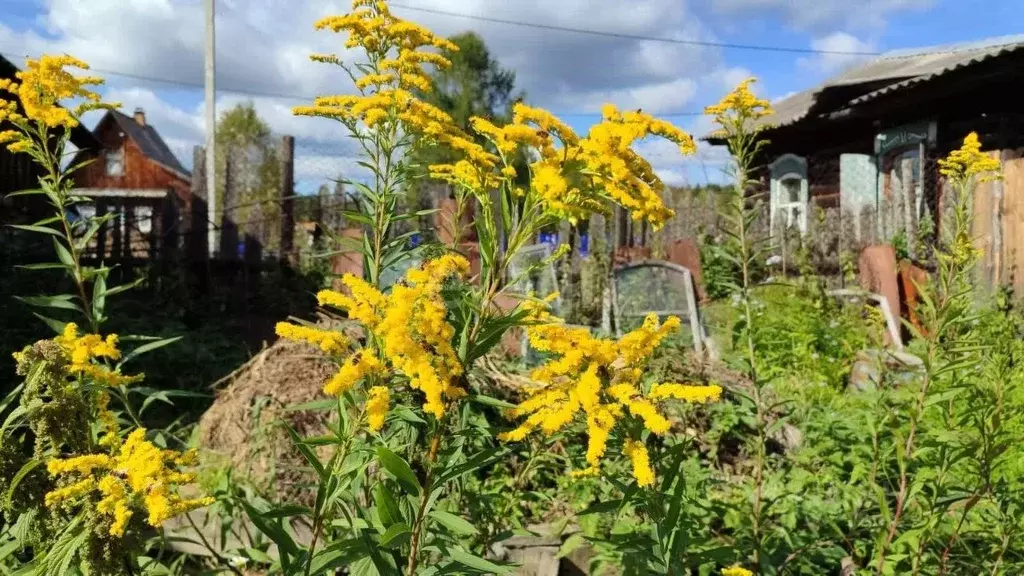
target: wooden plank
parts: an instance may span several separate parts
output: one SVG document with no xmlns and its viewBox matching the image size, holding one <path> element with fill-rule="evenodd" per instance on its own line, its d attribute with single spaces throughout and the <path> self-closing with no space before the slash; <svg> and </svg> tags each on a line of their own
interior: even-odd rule
<svg viewBox="0 0 1024 576">
<path fill-rule="evenodd" d="M 1011 283 L 1015 294 L 1018 298 L 1024 295 L 1024 150 L 1019 149 L 1014 151 L 1007 151 L 1003 169 L 1003 248 L 1002 252 L 1003 270 L 1001 274 L 1004 283 Z"/>
</svg>

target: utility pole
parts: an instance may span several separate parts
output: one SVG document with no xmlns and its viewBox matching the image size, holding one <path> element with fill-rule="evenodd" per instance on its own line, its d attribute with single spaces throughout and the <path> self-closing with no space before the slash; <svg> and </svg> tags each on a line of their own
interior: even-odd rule
<svg viewBox="0 0 1024 576">
<path fill-rule="evenodd" d="M 216 122 L 215 99 L 216 95 L 215 84 L 215 0 L 204 0 L 205 14 L 205 70 L 206 142 L 206 168 L 205 172 L 208 201 L 208 246 L 211 255 L 215 254 L 218 248 L 216 229 L 217 211 L 215 156 L 215 136 Z"/>
</svg>

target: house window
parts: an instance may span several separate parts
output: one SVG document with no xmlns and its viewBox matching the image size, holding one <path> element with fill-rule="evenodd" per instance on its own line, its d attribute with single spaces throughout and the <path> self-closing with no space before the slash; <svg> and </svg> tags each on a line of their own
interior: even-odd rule
<svg viewBox="0 0 1024 576">
<path fill-rule="evenodd" d="M 153 208 L 148 206 L 139 206 L 134 209 L 134 219 L 139 232 L 143 234 L 149 234 L 152 230 Z"/>
<path fill-rule="evenodd" d="M 124 174 L 124 148 L 119 148 L 116 150 L 107 151 L 106 156 L 106 175 L 114 177 L 123 176 Z"/>
<path fill-rule="evenodd" d="M 770 201 L 770 223 L 772 232 L 775 233 L 794 226 L 802 233 L 807 232 L 807 217 L 808 191 L 807 168 L 806 160 L 798 156 L 788 154 L 780 157 L 770 165 L 771 174 Z"/>
<path fill-rule="evenodd" d="M 788 174 L 777 180 L 776 192 L 774 200 L 774 214 L 776 219 L 781 219 L 776 224 L 786 228 L 797 227 L 802 233 L 807 231 L 806 216 L 806 200 L 805 191 L 806 181 L 798 174 Z"/>
</svg>

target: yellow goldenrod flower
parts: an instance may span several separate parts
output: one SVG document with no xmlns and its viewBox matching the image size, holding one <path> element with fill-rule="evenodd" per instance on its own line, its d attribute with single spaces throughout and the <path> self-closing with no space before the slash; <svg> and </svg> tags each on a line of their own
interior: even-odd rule
<svg viewBox="0 0 1024 576">
<path fill-rule="evenodd" d="M 699 387 L 674 384 L 655 384 L 647 394 L 643 393 L 640 384 L 646 362 L 660 342 L 681 324 L 677 318 L 670 318 L 661 324 L 655 315 L 647 317 L 641 327 L 615 340 L 596 338 L 586 329 L 566 327 L 549 313 L 545 301 L 531 301 L 524 305 L 528 313 L 527 336 L 535 349 L 552 354 L 554 358 L 532 371 L 531 379 L 538 383 L 518 405 L 507 412 L 509 418 L 525 418 L 518 427 L 499 436 L 502 441 L 520 441 L 536 430 L 549 435 L 561 430 L 582 415 L 587 427 L 588 443 L 586 458 L 589 467 L 580 474 L 595 474 L 606 451 L 607 444 L 616 424 L 628 414 L 652 433 L 665 434 L 672 426 L 657 405 L 670 398 L 701 403 L 718 399 L 722 390 L 716 386 Z M 625 451 L 633 462 L 637 479 L 643 486 L 653 482 L 653 473 L 648 462 L 646 449 L 630 444 Z"/>
<path fill-rule="evenodd" d="M 91 110 L 117 107 L 113 104 L 103 103 L 99 95 L 89 88 L 103 83 L 102 79 L 90 76 L 75 76 L 69 69 L 87 70 L 89 65 L 68 55 L 44 55 L 37 59 L 27 59 L 23 70 L 16 73 L 17 81 L 5 80 L 0 83 L 0 90 L 10 93 L 20 102 L 23 113 L 19 113 L 15 102 L 0 101 L 0 121 L 12 121 L 18 128 L 18 132 L 6 131 L 0 135 L 0 143 L 7 144 L 11 152 L 24 152 L 36 145 L 30 136 L 27 122 L 45 129 L 69 129 L 77 127 L 81 116 Z"/>
<path fill-rule="evenodd" d="M 717 402 L 720 398 L 722 390 L 718 385 L 701 386 L 687 385 L 672 383 L 665 383 L 661 384 L 653 384 L 648 394 L 648 398 L 655 401 L 672 398 L 695 404 L 701 404 L 709 402 Z"/>
<path fill-rule="evenodd" d="M 370 331 L 379 347 L 379 351 L 363 350 L 346 359 L 339 371 L 324 387 L 325 393 L 335 395 L 347 391 L 360 380 L 371 374 L 382 375 L 392 370 L 407 376 L 411 388 L 425 393 L 424 411 L 442 417 L 447 402 L 463 397 L 467 392 L 454 382 L 464 371 L 451 342 L 455 335 L 454 329 L 447 319 L 447 307 L 441 295 L 444 282 L 451 277 L 465 278 L 470 272 L 469 262 L 461 255 L 449 254 L 426 262 L 408 271 L 404 283 L 395 285 L 389 294 L 383 294 L 361 279 L 350 275 L 344 277 L 343 282 L 352 294 L 347 295 L 332 291 L 323 291 L 318 294 L 319 303 L 346 310 L 350 318 L 359 322 Z"/>
<path fill-rule="evenodd" d="M 211 504 L 212 498 L 183 499 L 172 492 L 174 486 L 195 481 L 195 474 L 179 471 L 180 467 L 194 463 L 195 454 L 160 449 L 145 439 L 145 429 L 136 429 L 119 445 L 111 447 L 111 454 L 92 454 L 63 459 L 54 459 L 47 463 L 49 474 L 60 479 L 71 474 L 71 483 L 52 491 L 46 495 L 46 506 L 55 506 L 67 503 L 86 505 L 83 499 L 92 491 L 98 491 L 101 497 L 96 506 L 97 511 L 111 518 L 110 535 L 122 537 L 135 508 L 142 508 L 147 511 L 149 525 L 158 526 L 168 519 L 188 511 Z M 96 474 L 99 470 L 106 471 L 102 478 Z"/>
<path fill-rule="evenodd" d="M 117 346 L 119 337 L 113 333 L 104 338 L 99 335 L 91 334 L 79 335 L 77 325 L 69 322 L 61 335 L 53 339 L 64 351 L 67 355 L 69 363 L 67 370 L 69 374 L 83 376 L 98 384 L 113 387 L 117 387 L 139 382 L 143 379 L 143 375 L 128 376 L 116 372 L 101 364 L 93 363 L 93 361 L 105 359 L 116 360 L 120 358 L 121 354 Z"/>
<path fill-rule="evenodd" d="M 722 576 L 754 576 L 753 572 L 737 565 L 723 570 L 721 573 Z"/>
<path fill-rule="evenodd" d="M 369 390 L 369 396 L 366 405 L 366 409 L 369 428 L 377 433 L 383 428 L 389 408 L 390 394 L 388 388 L 383 386 L 375 386 Z"/>
<path fill-rule="evenodd" d="M 1001 166 L 999 160 L 981 152 L 981 144 L 976 132 L 971 132 L 965 137 L 962 147 L 953 151 L 944 159 L 938 159 L 941 174 L 956 181 L 967 181 L 972 177 L 977 176 L 980 183 L 1001 178 L 999 173 Z"/>
<path fill-rule="evenodd" d="M 718 103 L 705 108 L 705 114 L 715 117 L 724 126 L 729 125 L 737 121 L 746 122 L 756 120 L 771 115 L 773 111 L 770 102 L 756 97 L 750 89 L 751 84 L 756 82 L 756 78 L 749 78 L 742 81 L 733 91 L 728 94 Z"/>
<path fill-rule="evenodd" d="M 371 375 L 380 376 L 384 374 L 383 365 L 373 354 L 365 350 L 361 350 L 354 353 L 345 360 L 336 374 L 325 385 L 323 390 L 325 394 L 336 396 L 342 394 L 350 389 L 359 381 Z"/>
<path fill-rule="evenodd" d="M 641 442 L 632 440 L 628 440 L 624 443 L 623 450 L 624 455 L 631 460 L 633 473 L 638 485 L 642 488 L 651 486 L 654 482 L 654 473 L 650 465 L 648 452 L 646 446 Z"/>
<path fill-rule="evenodd" d="M 275 327 L 275 331 L 278 336 L 291 340 L 304 341 L 317 346 L 323 351 L 330 354 L 340 353 L 348 347 L 349 343 L 343 335 L 335 331 L 297 325 L 285 322 L 278 322 Z"/>
<path fill-rule="evenodd" d="M 74 500 L 88 493 L 95 487 L 96 481 L 92 478 L 86 478 L 64 487 L 56 489 L 46 494 L 44 503 L 48 507 L 54 506 L 66 500 Z"/>
</svg>

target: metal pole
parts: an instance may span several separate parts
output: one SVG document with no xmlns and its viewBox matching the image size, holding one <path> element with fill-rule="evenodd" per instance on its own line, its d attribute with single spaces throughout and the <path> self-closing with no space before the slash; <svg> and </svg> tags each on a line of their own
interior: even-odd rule
<svg viewBox="0 0 1024 576">
<path fill-rule="evenodd" d="M 215 99 L 216 95 L 215 84 L 215 0 L 204 0 L 205 10 L 205 70 L 206 142 L 206 168 L 205 173 L 208 196 L 208 247 L 211 255 L 216 253 L 217 249 L 216 234 L 217 206 L 215 156 L 215 130 L 216 122 Z"/>
</svg>

